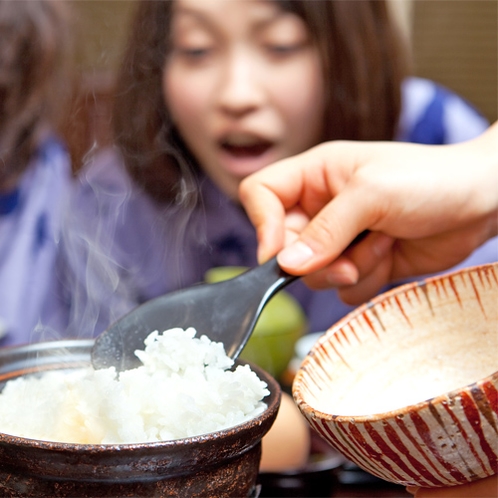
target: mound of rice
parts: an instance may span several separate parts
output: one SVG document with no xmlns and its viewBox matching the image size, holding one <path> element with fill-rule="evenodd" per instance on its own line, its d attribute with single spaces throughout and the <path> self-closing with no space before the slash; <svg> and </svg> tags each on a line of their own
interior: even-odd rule
<svg viewBox="0 0 498 498">
<path fill-rule="evenodd" d="M 230 371 L 234 361 L 226 355 L 221 343 L 212 342 L 205 336 L 195 338 L 195 329 L 170 329 L 160 335 L 157 331 L 150 334 L 145 343 L 145 350 L 135 352 L 144 365 L 118 374 L 114 368 L 95 370 L 91 367 L 76 370 L 48 372 L 39 377 L 29 376 L 9 381 L 0 395 L 0 432 L 41 440 L 91 444 L 132 443 L 171 440 L 204 434 L 234 426 L 253 418 L 263 412 L 267 405 L 262 400 L 269 392 L 266 385 L 247 364 Z"/>
</svg>

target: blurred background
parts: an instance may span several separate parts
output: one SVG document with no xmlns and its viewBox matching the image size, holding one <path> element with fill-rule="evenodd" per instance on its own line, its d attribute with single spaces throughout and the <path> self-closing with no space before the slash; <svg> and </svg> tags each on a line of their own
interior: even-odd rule
<svg viewBox="0 0 498 498">
<path fill-rule="evenodd" d="M 415 75 L 428 78 L 447 86 L 469 100 L 492 122 L 498 118 L 498 2 L 491 0 L 390 0 L 394 15 L 396 16 L 412 50 Z M 94 145 L 106 145 L 110 139 L 110 106 L 114 74 L 119 62 L 130 19 L 137 0 L 71 0 L 76 34 L 77 76 L 78 90 L 73 105 L 70 122 L 66 130 L 76 168 L 80 165 L 86 152 Z"/>
</svg>

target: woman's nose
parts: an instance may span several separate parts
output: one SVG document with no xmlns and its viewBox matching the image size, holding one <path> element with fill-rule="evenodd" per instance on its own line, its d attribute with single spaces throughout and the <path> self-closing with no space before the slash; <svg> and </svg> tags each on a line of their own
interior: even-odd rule
<svg viewBox="0 0 498 498">
<path fill-rule="evenodd" d="M 223 111 L 231 114 L 238 115 L 253 111 L 259 107 L 264 103 L 263 70 L 253 58 L 249 54 L 237 52 L 228 57 L 225 64 L 224 70 L 221 75 L 218 99 L 219 105 Z"/>
</svg>

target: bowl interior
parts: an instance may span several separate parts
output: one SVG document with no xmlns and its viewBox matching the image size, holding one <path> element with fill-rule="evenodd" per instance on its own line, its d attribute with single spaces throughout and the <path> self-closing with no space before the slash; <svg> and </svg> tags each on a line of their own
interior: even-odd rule
<svg viewBox="0 0 498 498">
<path fill-rule="evenodd" d="M 494 264 L 469 269 L 418 283 L 408 284 L 382 295 L 348 315 L 319 339 L 301 365 L 294 382 L 294 397 L 302 409 L 317 411 L 328 415 L 359 416 L 382 413 L 403 408 L 466 386 L 489 376 L 497 370 L 498 332 L 498 265 Z"/>
</svg>

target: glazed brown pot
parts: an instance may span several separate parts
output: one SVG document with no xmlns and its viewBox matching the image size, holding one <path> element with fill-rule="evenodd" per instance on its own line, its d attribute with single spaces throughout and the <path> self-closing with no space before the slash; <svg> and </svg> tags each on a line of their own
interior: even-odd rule
<svg viewBox="0 0 498 498">
<path fill-rule="evenodd" d="M 155 443 L 99 445 L 74 444 L 39 441 L 0 433 L 0 497 L 16 496 L 31 497 L 49 496 L 54 497 L 143 497 L 147 496 L 176 497 L 242 497 L 256 495 L 256 485 L 261 453 L 261 440 L 274 422 L 280 402 L 280 387 L 274 379 L 255 365 L 250 366 L 267 385 L 271 394 L 264 400 L 269 407 L 257 418 L 232 428 L 196 437 Z M 90 364 L 91 340 L 68 340 L 47 342 L 0 350 L 0 389 L 7 380 L 41 371 L 82 367 Z"/>
</svg>

